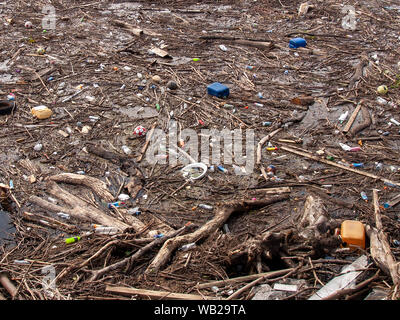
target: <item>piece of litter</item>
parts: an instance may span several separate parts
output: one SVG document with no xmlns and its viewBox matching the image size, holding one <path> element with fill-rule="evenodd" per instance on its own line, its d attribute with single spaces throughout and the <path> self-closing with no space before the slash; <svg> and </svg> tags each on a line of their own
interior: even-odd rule
<svg viewBox="0 0 400 320">
<path fill-rule="evenodd" d="M 274 290 L 287 291 L 296 292 L 298 289 L 297 285 L 293 285 L 285 284 L 275 283 L 273 287 Z"/>
</svg>

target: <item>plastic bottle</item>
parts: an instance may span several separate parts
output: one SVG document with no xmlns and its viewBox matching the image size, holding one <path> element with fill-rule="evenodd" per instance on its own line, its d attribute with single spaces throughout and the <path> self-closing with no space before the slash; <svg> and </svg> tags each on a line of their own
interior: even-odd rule
<svg viewBox="0 0 400 320">
<path fill-rule="evenodd" d="M 364 164 L 362 163 L 352 163 L 352 166 L 355 168 L 360 168 L 364 167 Z"/>
<path fill-rule="evenodd" d="M 387 203 L 384 203 L 383 205 L 385 209 L 387 209 L 391 206 Z"/>
<path fill-rule="evenodd" d="M 272 124 L 272 122 L 266 121 L 261 123 L 263 124 L 261 125 L 266 126 L 271 126 Z"/>
<path fill-rule="evenodd" d="M 347 118 L 349 112 L 347 110 L 346 112 L 340 115 L 338 120 L 339 120 L 340 123 L 343 123 Z"/>
<path fill-rule="evenodd" d="M 341 143 L 339 143 L 339 144 L 344 151 L 350 151 L 351 147 L 345 144 Z"/>
<path fill-rule="evenodd" d="M 113 207 L 122 207 L 120 206 L 126 203 L 119 201 L 118 202 L 110 203 L 108 203 L 108 208 L 111 209 Z"/>
<path fill-rule="evenodd" d="M 113 227 L 99 227 L 95 228 L 95 233 L 101 234 L 105 234 L 110 235 L 118 233 L 120 231 L 117 228 Z"/>
<path fill-rule="evenodd" d="M 375 169 L 378 170 L 382 170 L 383 168 L 383 164 L 378 162 L 377 164 L 376 162 Z"/>
<path fill-rule="evenodd" d="M 74 243 L 79 241 L 80 239 L 81 241 L 81 237 L 77 236 L 78 237 L 73 237 L 65 239 L 65 243 L 68 244 Z"/>
<path fill-rule="evenodd" d="M 181 247 L 180 250 L 185 251 L 187 251 L 191 249 L 196 247 L 196 243 L 193 242 L 193 243 L 186 244 Z"/>
<path fill-rule="evenodd" d="M 363 190 L 360 194 L 362 199 L 367 202 L 368 200 L 368 198 L 365 192 Z"/>
<path fill-rule="evenodd" d="M 62 212 L 58 212 L 57 215 L 62 218 L 66 219 L 70 219 L 70 215 Z"/>
<path fill-rule="evenodd" d="M 141 212 L 139 208 L 140 207 L 136 207 L 128 210 L 128 214 L 134 215 L 138 215 L 137 216 L 141 214 Z"/>
<path fill-rule="evenodd" d="M 400 126 L 400 122 L 399 122 L 393 118 L 391 118 L 390 121 L 396 125 Z"/>
<path fill-rule="evenodd" d="M 31 264 L 30 263 L 29 261 L 21 260 L 14 260 L 14 264 L 27 265 Z"/>
<path fill-rule="evenodd" d="M 161 238 L 165 235 L 161 233 L 160 234 L 154 235 L 154 237 L 155 239 L 160 238 Z"/>
<path fill-rule="evenodd" d="M 57 200 L 51 197 L 48 197 L 47 200 L 52 203 L 55 204 L 59 203 L 58 202 Z"/>
<path fill-rule="evenodd" d="M 222 166 L 223 165 L 218 165 L 217 168 L 219 171 L 226 173 L 229 171 Z"/>
<path fill-rule="evenodd" d="M 213 207 L 209 205 L 203 204 L 199 204 L 198 207 L 206 210 L 213 210 Z"/>
<path fill-rule="evenodd" d="M 276 174 L 276 167 L 273 165 L 269 165 L 267 168 L 267 172 L 273 172 L 271 173 Z"/>
</svg>

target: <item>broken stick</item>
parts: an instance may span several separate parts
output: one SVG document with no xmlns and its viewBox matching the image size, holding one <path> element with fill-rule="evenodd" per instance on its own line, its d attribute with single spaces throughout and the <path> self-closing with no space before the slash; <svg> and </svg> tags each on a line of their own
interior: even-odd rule
<svg viewBox="0 0 400 320">
<path fill-rule="evenodd" d="M 114 293 L 124 295 L 132 296 L 136 295 L 152 299 L 163 300 L 169 299 L 174 300 L 211 300 L 215 299 L 214 297 L 200 296 L 202 295 L 186 294 L 176 293 L 164 291 L 158 291 L 142 289 L 131 288 L 121 287 L 114 287 L 108 285 L 106 288 L 106 292 Z"/>
<path fill-rule="evenodd" d="M 343 129 L 342 131 L 343 133 L 347 133 L 350 129 L 354 122 L 360 110 L 362 105 L 360 104 L 363 102 L 360 102 L 357 106 L 355 110 L 354 110 L 347 123 Z"/>
<path fill-rule="evenodd" d="M 157 124 L 157 122 L 154 122 L 149 133 L 147 134 L 146 138 L 146 142 L 143 147 L 141 151 L 141 153 L 136 160 L 138 162 L 140 162 L 142 159 L 147 149 L 153 135 L 155 128 Z"/>
<path fill-rule="evenodd" d="M 112 24 L 113 24 L 116 26 L 121 27 L 127 30 L 133 34 L 137 36 L 139 36 L 143 34 L 143 30 L 135 27 L 123 21 L 119 20 L 112 20 Z"/>
<path fill-rule="evenodd" d="M 398 187 L 400 187 L 400 183 L 378 176 L 373 174 L 356 169 L 351 168 L 344 165 L 339 164 L 335 162 L 326 160 L 313 155 L 308 153 L 304 151 L 296 150 L 285 146 L 281 146 L 280 149 L 311 159 L 317 161 L 333 166 L 340 168 L 344 170 L 359 174 L 374 179 L 383 181 L 385 183 Z"/>
</svg>

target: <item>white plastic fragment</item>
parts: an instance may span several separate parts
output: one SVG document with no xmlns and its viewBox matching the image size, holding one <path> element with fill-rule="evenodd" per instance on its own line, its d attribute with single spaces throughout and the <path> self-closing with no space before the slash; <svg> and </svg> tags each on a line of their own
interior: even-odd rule
<svg viewBox="0 0 400 320">
<path fill-rule="evenodd" d="M 339 144 L 344 151 L 350 151 L 351 149 L 351 147 L 345 144 L 341 143 L 339 143 Z"/>
<path fill-rule="evenodd" d="M 363 255 L 356 260 L 351 264 L 343 268 L 340 275 L 334 278 L 330 281 L 323 287 L 307 300 L 320 300 L 331 295 L 340 290 L 344 289 L 349 288 L 354 285 L 357 278 L 363 271 L 360 269 L 366 269 L 368 262 L 367 256 Z M 360 271 L 354 271 L 358 269 Z"/>
<path fill-rule="evenodd" d="M 190 179 L 191 180 L 196 180 L 201 178 L 206 174 L 207 170 L 207 165 L 206 165 L 203 163 L 194 163 L 190 164 L 181 169 L 182 175 L 186 178 Z"/>
<path fill-rule="evenodd" d="M 125 194 L 121 194 L 118 196 L 118 200 L 123 201 L 125 201 L 129 199 L 130 197 L 129 195 Z"/>
<path fill-rule="evenodd" d="M 284 284 L 276 283 L 275 283 L 273 287 L 274 291 L 275 290 L 285 291 L 296 292 L 298 289 L 297 285 Z"/>
</svg>

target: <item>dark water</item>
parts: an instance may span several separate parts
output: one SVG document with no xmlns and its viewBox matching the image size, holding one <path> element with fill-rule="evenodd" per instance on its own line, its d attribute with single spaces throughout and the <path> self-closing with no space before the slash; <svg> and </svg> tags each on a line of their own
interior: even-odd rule
<svg viewBox="0 0 400 320">
<path fill-rule="evenodd" d="M 0 210 L 0 245 L 12 246 L 15 244 L 13 234 L 14 234 L 16 230 L 8 213 L 4 211 Z"/>
</svg>

